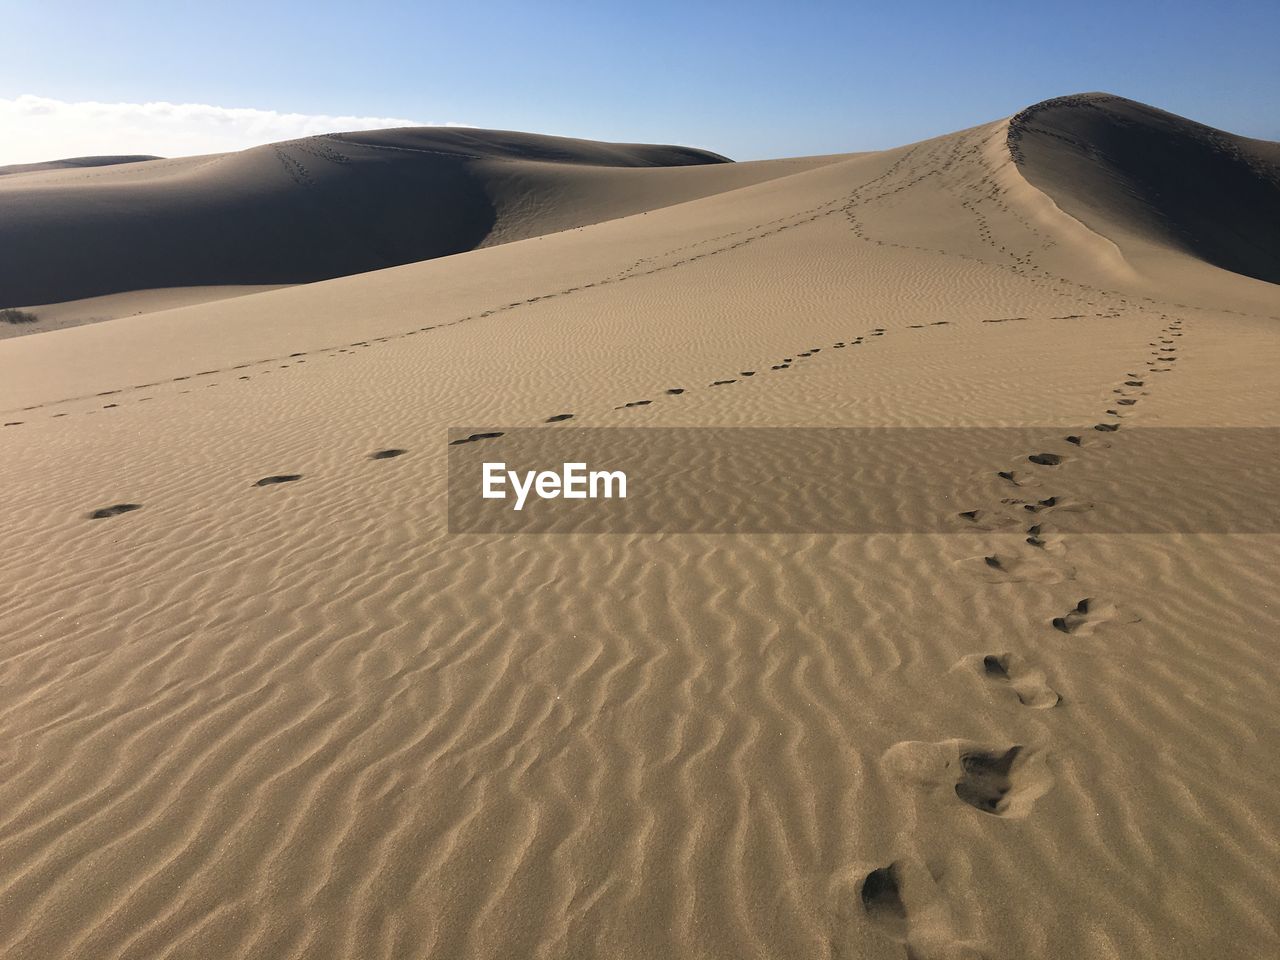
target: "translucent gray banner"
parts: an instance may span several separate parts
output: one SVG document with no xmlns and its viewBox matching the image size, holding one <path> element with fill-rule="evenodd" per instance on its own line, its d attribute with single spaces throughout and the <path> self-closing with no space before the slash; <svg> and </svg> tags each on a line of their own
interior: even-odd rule
<svg viewBox="0 0 1280 960">
<path fill-rule="evenodd" d="M 1115 533 L 1280 533 L 1280 428 L 1134 428 L 1107 422 L 1069 428 L 655 428 L 467 428 L 449 432 L 449 529 L 456 533 L 942 533 L 973 531 Z"/>
</svg>

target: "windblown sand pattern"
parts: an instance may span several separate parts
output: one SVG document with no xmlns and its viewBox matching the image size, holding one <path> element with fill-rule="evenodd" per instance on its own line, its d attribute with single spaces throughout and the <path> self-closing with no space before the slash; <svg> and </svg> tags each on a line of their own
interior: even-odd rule
<svg viewBox="0 0 1280 960">
<path fill-rule="evenodd" d="M 1118 440 L 1140 426 L 1280 426 L 1277 146 L 1236 138 L 1117 98 L 1086 94 L 902 149 L 742 170 L 720 163 L 644 168 L 645 187 L 619 200 L 627 169 L 545 156 L 446 162 L 514 211 L 521 196 L 539 197 L 503 236 L 476 222 L 477 249 L 371 272 L 9 339 L 0 345 L 5 609 L 0 661 L 0 950 L 5 958 L 959 958 L 1255 958 L 1280 954 L 1280 719 L 1273 705 L 1280 673 L 1277 535 L 1097 535 L 1072 526 L 1109 488 L 1073 489 L 1073 461 L 1133 470 Z M 449 536 L 446 529 L 447 429 L 493 426 L 1055 426 L 1063 441 L 984 467 L 982 494 L 946 462 L 919 462 L 920 488 L 957 518 L 954 534 Z M 6 175 L 0 193 L 85 177 L 198 178 L 191 160 Z M 1199 198 L 1169 196 L 1168 169 L 1204 170 L 1236 229 L 1225 233 Z M 379 150 L 371 134 L 345 144 L 281 145 L 319 183 L 338 152 Z M 901 465 L 867 461 L 858 480 L 872 486 Z M 527 193 L 530 163 L 555 190 Z M 54 300 L 128 292 L 78 289 Z"/>
</svg>

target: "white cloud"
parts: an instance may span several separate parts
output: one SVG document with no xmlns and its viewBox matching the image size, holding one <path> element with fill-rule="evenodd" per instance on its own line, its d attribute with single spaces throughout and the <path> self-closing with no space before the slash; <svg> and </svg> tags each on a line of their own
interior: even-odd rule
<svg viewBox="0 0 1280 960">
<path fill-rule="evenodd" d="M 237 150 L 260 144 L 323 133 L 427 124 L 405 118 L 288 113 L 250 108 L 230 108 L 204 104 L 70 102 L 31 95 L 22 95 L 12 99 L 0 98 L 0 165 L 33 162 L 82 156 L 122 154 L 151 154 L 170 157 Z"/>
</svg>

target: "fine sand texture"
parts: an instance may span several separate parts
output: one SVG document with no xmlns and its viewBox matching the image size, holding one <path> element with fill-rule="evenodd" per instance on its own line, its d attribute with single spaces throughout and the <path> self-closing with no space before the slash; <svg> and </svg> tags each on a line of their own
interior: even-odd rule
<svg viewBox="0 0 1280 960">
<path fill-rule="evenodd" d="M 0 676 L 0 956 L 14 960 L 177 958 L 951 960 L 1260 958 L 1280 955 L 1280 535 L 1201 534 L 1195 504 L 1170 501 L 1175 534 L 1072 533 L 1073 516 L 1108 503 L 1107 469 L 1140 470 L 1122 444 L 1142 427 L 1280 427 L 1280 307 L 1276 145 L 1237 138 L 1120 98 L 1091 94 L 1042 103 L 1014 117 L 881 153 L 751 165 L 640 166 L 531 155 L 477 133 L 495 219 L 450 256 L 9 339 L 0 344 L 3 623 Z M 955 533 L 919 535 L 450 535 L 445 522 L 448 428 L 709 426 L 1061 427 L 1062 442 L 984 467 L 985 493 L 946 459 L 920 458 L 910 491 L 955 519 Z M 131 170 L 174 201 L 168 231 L 199 222 L 200 178 L 244 185 L 267 240 L 237 261 L 267 272 L 291 261 L 274 185 L 297 163 L 326 191 L 345 168 L 324 151 L 368 161 L 416 147 L 393 130 L 228 156 L 21 175 L 74 210 L 82 177 L 123 192 Z M 136 288 L 306 280 L 183 273 L 202 258 L 172 253 L 170 284 L 138 279 Z M 901 498 L 887 464 L 867 461 L 851 480 Z M 319 272 L 360 263 L 367 230 Z M 1214 511 L 1236 508 L 1226 487 L 1203 496 Z M 389 165 L 389 190 L 418 176 Z"/>
<path fill-rule="evenodd" d="M 211 286 L 173 287 L 134 290 L 77 300 L 26 306 L 22 311 L 36 318 L 32 321 L 17 323 L 0 323 L 0 339 L 38 333 L 123 317 L 174 309 L 178 307 L 233 298 L 280 288 L 280 285 L 224 285 Z"/>
</svg>

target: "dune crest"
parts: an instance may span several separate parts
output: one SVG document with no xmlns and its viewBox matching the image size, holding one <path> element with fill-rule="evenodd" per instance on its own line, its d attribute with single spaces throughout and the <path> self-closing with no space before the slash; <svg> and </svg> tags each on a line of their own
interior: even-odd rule
<svg viewBox="0 0 1280 960">
<path fill-rule="evenodd" d="M 1022 175 L 1070 215 L 1140 258 L 1147 247 L 1177 250 L 1222 269 L 1272 283 L 1280 280 L 1280 145 L 1233 135 L 1146 105 L 1110 94 L 1088 93 L 1047 100 L 1019 112 L 1008 124 L 1008 149 Z"/>
</svg>

